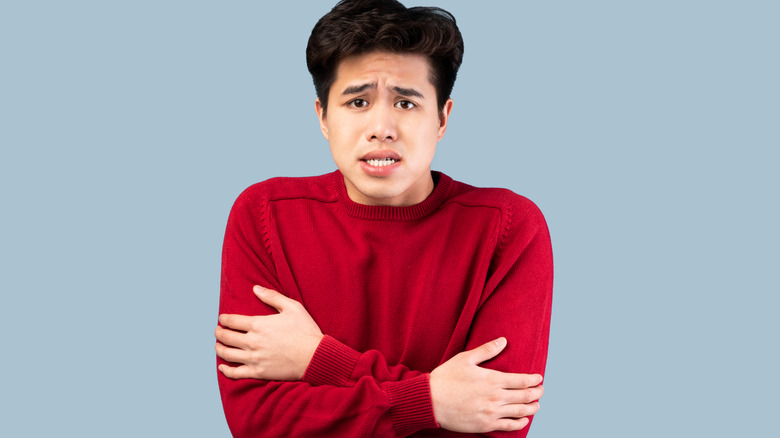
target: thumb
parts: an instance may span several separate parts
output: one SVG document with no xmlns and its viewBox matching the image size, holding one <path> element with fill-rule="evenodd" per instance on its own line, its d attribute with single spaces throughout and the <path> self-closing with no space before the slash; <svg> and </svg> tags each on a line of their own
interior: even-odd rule
<svg viewBox="0 0 780 438">
<path fill-rule="evenodd" d="M 258 285 L 253 286 L 253 291 L 258 298 L 264 303 L 269 305 L 275 309 L 280 312 L 286 307 L 287 303 L 290 299 L 276 291 L 269 289 L 263 287 Z"/>
<path fill-rule="evenodd" d="M 475 365 L 479 364 L 495 357 L 502 351 L 503 351 L 507 344 L 506 338 L 500 337 L 466 352 L 465 353 L 469 362 Z"/>
</svg>

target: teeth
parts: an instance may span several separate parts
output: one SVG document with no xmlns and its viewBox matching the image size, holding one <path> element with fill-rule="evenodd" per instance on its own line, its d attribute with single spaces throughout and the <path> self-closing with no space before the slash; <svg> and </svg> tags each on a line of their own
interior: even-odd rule
<svg viewBox="0 0 780 438">
<path fill-rule="evenodd" d="M 370 166 L 379 167 L 390 165 L 396 162 L 396 160 L 391 158 L 387 158 L 383 159 L 371 159 L 367 160 L 367 162 Z"/>
</svg>

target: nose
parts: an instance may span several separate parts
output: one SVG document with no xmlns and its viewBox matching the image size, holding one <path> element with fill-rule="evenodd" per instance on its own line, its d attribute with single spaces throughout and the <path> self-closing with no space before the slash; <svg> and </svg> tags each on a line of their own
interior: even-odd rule
<svg viewBox="0 0 780 438">
<path fill-rule="evenodd" d="M 391 142 L 397 140 L 397 129 L 395 116 L 393 113 L 392 108 L 389 108 L 385 105 L 376 105 L 373 109 L 366 134 L 367 141 Z"/>
</svg>

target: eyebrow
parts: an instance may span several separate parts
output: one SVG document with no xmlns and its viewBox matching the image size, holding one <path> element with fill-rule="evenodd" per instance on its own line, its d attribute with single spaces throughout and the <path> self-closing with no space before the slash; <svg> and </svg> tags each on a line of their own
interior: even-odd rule
<svg viewBox="0 0 780 438">
<path fill-rule="evenodd" d="M 404 88 L 396 86 L 392 88 L 395 92 L 402 96 L 409 97 L 415 97 L 419 98 L 424 99 L 424 96 L 418 91 L 412 88 Z"/>
<path fill-rule="evenodd" d="M 342 93 L 342 95 L 348 95 L 359 94 L 365 91 L 370 89 L 372 90 L 377 88 L 377 83 L 367 83 L 365 84 L 349 86 Z M 424 99 L 424 97 L 421 92 L 420 92 L 415 89 L 395 86 L 391 88 L 393 91 L 402 96 L 409 97 L 415 97 L 419 98 Z"/>
<path fill-rule="evenodd" d="M 377 85 L 376 83 L 366 83 L 366 84 L 350 86 L 343 91 L 342 95 L 346 95 L 359 94 L 369 89 L 376 89 Z"/>
</svg>

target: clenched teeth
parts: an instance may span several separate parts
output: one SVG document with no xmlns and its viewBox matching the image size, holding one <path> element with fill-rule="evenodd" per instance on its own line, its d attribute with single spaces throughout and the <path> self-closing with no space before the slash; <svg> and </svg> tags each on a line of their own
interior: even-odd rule
<svg viewBox="0 0 780 438">
<path fill-rule="evenodd" d="M 381 167 L 390 165 L 395 163 L 397 161 L 394 159 L 390 158 L 387 158 L 383 159 L 372 159 L 366 160 L 367 164 L 371 166 L 377 167 Z"/>
</svg>

